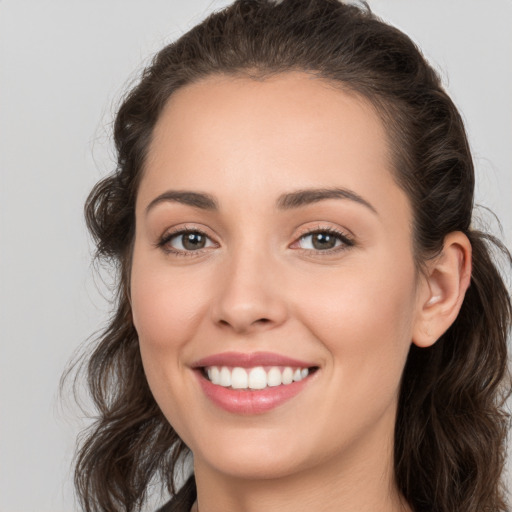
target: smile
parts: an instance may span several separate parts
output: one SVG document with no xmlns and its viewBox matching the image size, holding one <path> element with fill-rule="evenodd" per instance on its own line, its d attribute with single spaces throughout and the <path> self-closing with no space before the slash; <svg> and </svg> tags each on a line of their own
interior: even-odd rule
<svg viewBox="0 0 512 512">
<path fill-rule="evenodd" d="M 203 369 L 205 375 L 213 384 L 228 388 L 240 390 L 260 390 L 269 387 L 285 386 L 300 381 L 308 376 L 309 372 L 309 368 L 294 368 L 289 366 L 283 367 L 276 366 L 268 367 L 258 366 L 251 368 L 216 366 L 210 366 Z"/>
<path fill-rule="evenodd" d="M 317 376 L 317 372 L 320 368 L 316 365 L 277 354 L 261 352 L 249 354 L 228 352 L 207 357 L 195 362 L 192 367 L 204 394 L 214 405 L 232 413 L 244 415 L 259 414 L 269 411 L 285 403 L 303 391 Z"/>
</svg>

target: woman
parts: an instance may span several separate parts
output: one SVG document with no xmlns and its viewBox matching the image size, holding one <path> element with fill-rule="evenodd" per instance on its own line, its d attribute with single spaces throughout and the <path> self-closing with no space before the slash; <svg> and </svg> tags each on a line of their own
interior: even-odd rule
<svg viewBox="0 0 512 512">
<path fill-rule="evenodd" d="M 510 296 L 490 256 L 490 243 L 507 253 L 497 240 L 471 227 L 474 181 L 471 156 L 461 118 L 436 76 L 407 36 L 376 19 L 368 10 L 330 0 L 241 1 L 210 17 L 160 52 L 123 102 L 114 125 L 119 169 L 94 187 L 86 206 L 88 225 L 97 242 L 98 254 L 116 263 L 120 280 L 117 311 L 88 362 L 89 384 L 101 415 L 77 454 L 76 483 L 85 510 L 137 510 L 142 506 L 150 483 L 159 476 L 175 496 L 180 463 L 189 451 L 193 454 L 194 474 L 164 510 L 229 511 L 233 510 L 456 511 L 507 510 L 501 480 L 508 418 L 502 406 L 509 390 L 506 340 L 511 321 Z"/>
</svg>

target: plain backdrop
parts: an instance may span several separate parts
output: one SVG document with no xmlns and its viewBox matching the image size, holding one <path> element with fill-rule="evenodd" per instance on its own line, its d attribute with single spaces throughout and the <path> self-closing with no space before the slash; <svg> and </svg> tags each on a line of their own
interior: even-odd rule
<svg viewBox="0 0 512 512">
<path fill-rule="evenodd" d="M 74 351 L 95 330 L 105 324 L 108 308 L 104 289 L 90 265 L 92 247 L 85 229 L 81 208 L 92 184 L 115 166 L 110 138 L 112 117 L 122 93 L 154 52 L 198 22 L 210 11 L 226 5 L 225 1 L 179 0 L 0 0 L 0 405 L 0 512 L 60 512 L 77 510 L 73 500 L 70 466 L 77 431 L 85 424 L 73 404 L 62 406 L 57 395 L 60 375 Z M 512 0 L 369 0 L 374 11 L 412 36 L 437 68 L 466 121 L 477 169 L 477 201 L 491 208 L 501 219 L 508 245 L 512 240 Z"/>
</svg>

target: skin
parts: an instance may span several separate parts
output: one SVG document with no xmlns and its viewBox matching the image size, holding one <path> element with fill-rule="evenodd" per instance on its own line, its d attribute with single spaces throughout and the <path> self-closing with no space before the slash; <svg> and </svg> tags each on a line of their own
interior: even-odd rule
<svg viewBox="0 0 512 512">
<path fill-rule="evenodd" d="M 165 416 L 193 452 L 200 512 L 307 511 L 379 512 L 409 510 L 401 500 L 393 478 L 393 436 L 400 379 L 411 342 L 424 346 L 434 343 L 455 318 L 469 280 L 469 245 L 462 234 L 451 234 L 443 253 L 423 276 L 414 265 L 411 236 L 412 214 L 408 198 L 394 180 L 385 129 L 373 108 L 359 96 L 340 91 L 324 81 L 296 71 L 261 81 L 215 76 L 174 92 L 156 125 L 136 203 L 136 228 L 131 279 L 133 318 L 149 385 Z M 190 365 L 198 359 L 225 351 L 245 352 L 268 351 L 312 362 L 319 368 L 305 388 L 291 400 L 270 411 L 247 416 L 230 413 L 215 406 L 204 394 Z M 336 188 L 352 191 L 369 205 L 347 198 L 329 198 L 287 210 L 276 207 L 280 195 L 308 188 Z M 168 190 L 206 193 L 216 199 L 216 212 L 175 201 L 153 201 Z M 208 237 L 204 249 L 184 252 L 180 235 L 159 246 L 166 233 L 184 228 L 203 231 Z M 332 228 L 351 240 L 351 245 L 339 240 L 334 250 L 316 250 L 308 233 Z"/>
</svg>

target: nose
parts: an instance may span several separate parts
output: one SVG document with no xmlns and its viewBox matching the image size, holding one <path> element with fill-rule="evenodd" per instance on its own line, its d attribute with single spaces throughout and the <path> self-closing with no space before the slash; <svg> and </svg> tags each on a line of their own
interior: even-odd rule
<svg viewBox="0 0 512 512">
<path fill-rule="evenodd" d="M 240 334 L 247 334 L 274 328 L 284 323 L 288 315 L 288 308 L 286 298 L 286 291 L 282 281 L 278 266 L 268 257 L 256 249 L 252 252 L 246 251 L 240 251 L 238 255 L 233 255 L 224 262 L 224 266 L 218 275 L 219 286 L 212 305 L 212 317 L 215 324 L 222 328 L 230 330 Z"/>
</svg>

